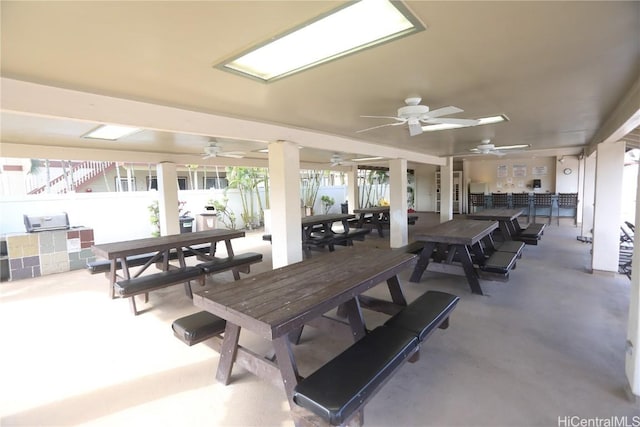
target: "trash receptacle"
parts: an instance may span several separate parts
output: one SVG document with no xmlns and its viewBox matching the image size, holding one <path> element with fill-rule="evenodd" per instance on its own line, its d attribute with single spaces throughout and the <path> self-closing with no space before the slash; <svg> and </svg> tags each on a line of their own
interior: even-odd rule
<svg viewBox="0 0 640 427">
<path fill-rule="evenodd" d="M 194 218 L 186 216 L 185 217 L 181 217 L 179 218 L 180 224 L 180 234 L 185 233 L 192 232 L 193 230 L 193 222 Z"/>
<path fill-rule="evenodd" d="M 344 214 L 348 214 L 348 202 L 343 202 L 345 203 L 341 203 L 341 213 Z"/>
<path fill-rule="evenodd" d="M 204 213 L 198 214 L 196 222 L 196 231 L 212 230 L 216 228 L 217 224 L 217 213 L 208 213 Z"/>
</svg>

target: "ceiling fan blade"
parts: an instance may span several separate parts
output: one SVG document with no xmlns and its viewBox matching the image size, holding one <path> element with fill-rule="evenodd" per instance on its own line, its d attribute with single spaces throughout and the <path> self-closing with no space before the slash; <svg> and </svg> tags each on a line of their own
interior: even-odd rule
<svg viewBox="0 0 640 427">
<path fill-rule="evenodd" d="M 529 144 L 516 144 L 518 145 L 514 145 L 500 146 L 496 147 L 496 149 L 504 150 L 519 149 L 528 148 L 532 146 Z"/>
<path fill-rule="evenodd" d="M 479 120 L 469 119 L 443 118 L 430 118 L 430 117 L 423 120 L 422 121 L 429 124 L 450 124 L 464 126 L 474 126 L 479 124 Z"/>
<path fill-rule="evenodd" d="M 363 115 L 359 117 L 368 118 L 372 118 L 391 119 L 403 122 L 402 123 L 406 122 L 407 119 L 399 117 L 391 116 L 375 116 Z"/>
<path fill-rule="evenodd" d="M 492 150 L 487 153 L 488 154 L 499 156 L 503 156 L 507 154 L 498 150 Z"/>
<path fill-rule="evenodd" d="M 221 153 L 216 154 L 221 157 L 236 158 L 243 158 L 245 153 L 241 152 L 225 152 Z"/>
<path fill-rule="evenodd" d="M 438 108 L 440 109 L 433 110 L 427 113 L 427 116 L 430 118 L 440 117 L 441 116 L 454 114 L 459 113 L 465 111 L 455 106 L 447 106 L 449 107 Z"/>
<path fill-rule="evenodd" d="M 404 120 L 403 122 L 391 123 L 380 125 L 364 129 L 356 131 L 356 133 L 359 133 L 371 130 L 388 126 L 396 126 L 404 124 Z"/>
</svg>

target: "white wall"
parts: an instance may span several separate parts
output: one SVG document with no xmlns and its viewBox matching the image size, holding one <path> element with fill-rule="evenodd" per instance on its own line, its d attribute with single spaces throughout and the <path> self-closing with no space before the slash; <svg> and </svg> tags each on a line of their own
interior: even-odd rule
<svg viewBox="0 0 640 427">
<path fill-rule="evenodd" d="M 422 164 L 414 168 L 415 178 L 415 209 L 418 211 L 424 211 L 431 212 L 435 211 L 435 175 L 438 167 L 433 165 L 426 165 Z"/>
<path fill-rule="evenodd" d="M 470 181 L 474 183 L 488 183 L 488 192 L 504 192 L 508 193 L 519 192 L 530 192 L 543 193 L 547 192 L 556 193 L 556 166 L 557 162 L 555 157 L 539 157 L 512 159 L 492 158 L 487 158 L 477 160 L 475 159 L 469 163 L 469 170 L 468 177 Z M 524 176 L 514 176 L 513 165 L 523 165 L 526 172 Z M 541 179 L 541 188 L 534 191 L 532 187 L 532 183 L 533 179 Z M 506 166 L 506 176 L 502 177 L 498 177 L 498 166 Z M 546 167 L 546 174 L 542 175 L 534 174 L 534 170 L 541 170 Z M 566 192 L 577 192 L 577 172 L 576 174 L 575 188 L 571 191 Z"/>
<path fill-rule="evenodd" d="M 578 192 L 579 174 L 580 161 L 574 156 L 561 156 L 562 163 L 558 160 L 556 171 L 556 193 L 573 193 Z M 571 173 L 567 175 L 564 171 L 566 169 L 570 169 Z"/>
</svg>

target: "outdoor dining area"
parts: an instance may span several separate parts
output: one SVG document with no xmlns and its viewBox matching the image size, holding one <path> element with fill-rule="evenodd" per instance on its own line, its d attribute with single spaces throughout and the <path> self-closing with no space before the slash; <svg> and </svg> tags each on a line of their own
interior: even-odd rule
<svg viewBox="0 0 640 427">
<path fill-rule="evenodd" d="M 39 393 L 41 405 L 24 408 L 2 421 L 8 424 L 128 425 L 134 423 L 197 425 L 205 420 L 212 425 L 391 425 L 474 425 L 475 421 L 514 426 L 523 413 L 539 424 L 551 423 L 563 408 L 612 408 L 624 415 L 636 410 L 608 390 L 623 382 L 624 376 L 598 373 L 607 370 L 605 360 L 615 352 L 618 328 L 611 328 L 612 336 L 600 337 L 611 345 L 593 347 L 593 353 L 574 353 L 596 339 L 587 333 L 571 336 L 556 327 L 563 319 L 563 295 L 571 292 L 578 303 L 594 298 L 615 297 L 620 281 L 596 279 L 589 275 L 574 276 L 584 246 L 575 239 L 573 227 L 547 227 L 539 245 L 526 245 L 507 283 L 483 278 L 476 244 L 486 251 L 490 237 L 495 247 L 519 240 L 505 240 L 498 219 L 457 218 L 441 224 L 435 214 L 421 214 L 411 230 L 411 248 L 389 250 L 388 239 L 371 232 L 352 246 L 319 247 L 305 261 L 274 270 L 270 266 L 270 243 L 262 239 L 262 231 L 188 233 L 170 238 L 153 250 L 143 242 L 95 246 L 108 262 L 98 272 L 66 272 L 61 290 L 75 295 L 64 308 L 50 303 L 53 275 L 29 280 L 30 296 L 43 295 L 33 309 L 49 319 L 39 340 L 25 341 L 25 356 L 33 361 L 33 375 L 21 380 L 28 387 L 36 377 L 56 391 L 55 404 L 44 387 Z M 112 286 L 119 282 L 192 267 L 218 259 L 227 261 L 248 253 L 262 254 L 262 261 L 201 276 L 192 282 L 191 298 L 180 283 L 151 290 L 140 316 L 131 316 L 129 298 L 141 300 L 143 295 L 111 299 Z M 468 253 L 482 293 L 474 292 L 462 261 Z M 2 310 L 20 325 L 20 294 Z M 610 308 L 589 306 L 589 313 L 575 312 L 576 321 L 599 317 Z M 551 349 L 539 348 L 534 340 L 522 340 L 522 334 L 555 341 Z M 44 359 L 36 356 L 36 348 L 55 339 L 57 344 Z M 418 282 L 413 280 L 420 258 L 434 246 Z M 76 376 L 57 382 L 63 373 L 85 372 L 86 381 Z M 495 395 L 512 410 L 494 411 Z M 580 402 L 564 391 L 582 389 Z M 63 324 L 76 324 L 72 335 L 64 332 Z M 15 374 L 3 372 L 7 382 L 15 385 Z M 477 409 L 469 413 L 455 409 L 468 404 Z M 534 400 L 521 398 L 530 394 L 521 385 L 534 389 Z M 547 306 L 544 318 L 537 317 L 539 306 Z M 17 339 L 10 331 L 5 331 L 2 339 Z M 584 281 L 597 283 L 585 292 Z M 450 393 L 456 394 L 456 405 L 451 406 Z M 16 407 L 20 407 L 21 392 L 16 394 Z M 147 271 L 135 276 L 148 262 Z M 20 336 L 32 332 L 22 327 Z M 450 267 L 431 269 L 439 263 Z M 538 366 L 549 367 L 541 375 Z M 449 241 L 437 236 L 438 229 Z M 138 258 L 149 256 L 143 265 Z M 81 406 L 88 411 L 70 410 Z M 79 392 L 90 385 L 97 388 Z"/>
</svg>

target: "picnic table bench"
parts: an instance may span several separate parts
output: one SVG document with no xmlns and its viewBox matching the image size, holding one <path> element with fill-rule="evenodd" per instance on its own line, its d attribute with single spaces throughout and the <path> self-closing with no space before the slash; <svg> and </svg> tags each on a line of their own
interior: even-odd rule
<svg viewBox="0 0 640 427">
<path fill-rule="evenodd" d="M 306 409 L 332 425 L 343 425 L 357 417 L 360 423 L 364 422 L 363 408 L 370 400 L 406 361 L 415 362 L 421 345 L 432 333 L 436 328 L 448 328 L 450 314 L 459 301 L 459 297 L 444 292 L 428 291 L 381 325 L 376 328 L 297 384 L 294 390 L 293 399 L 296 404 Z"/>
</svg>

